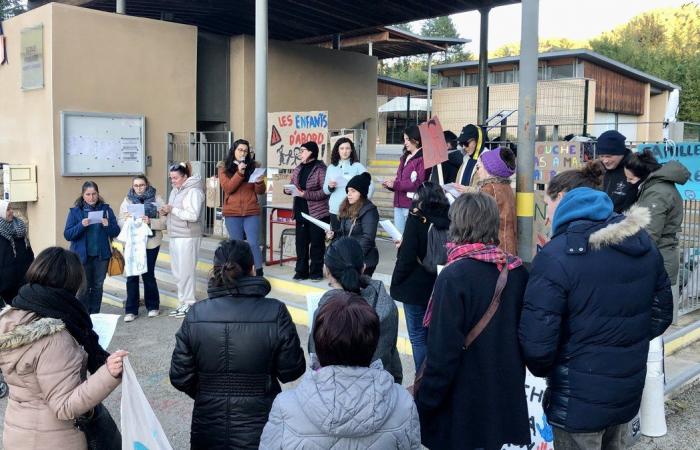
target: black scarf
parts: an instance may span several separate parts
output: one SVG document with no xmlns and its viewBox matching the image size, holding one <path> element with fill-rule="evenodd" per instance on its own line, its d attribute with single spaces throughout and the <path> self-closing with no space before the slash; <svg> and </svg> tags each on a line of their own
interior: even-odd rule
<svg viewBox="0 0 700 450">
<path fill-rule="evenodd" d="M 27 228 L 25 223 L 14 216 L 12 223 L 0 218 L 0 236 L 6 239 L 10 242 L 14 257 L 18 256 L 17 255 L 15 243 L 15 239 L 24 238 L 26 247 L 29 248 L 29 242 L 27 236 Z"/>
<path fill-rule="evenodd" d="M 156 201 L 156 189 L 152 186 L 148 185 L 146 189 L 142 195 L 137 195 L 134 191 L 132 187 L 127 194 L 128 199 L 134 204 L 144 204 L 144 214 L 150 218 L 156 218 L 158 217 Z"/>
<path fill-rule="evenodd" d="M 105 363 L 109 354 L 99 345 L 98 336 L 93 330 L 93 326 L 89 315 L 82 304 L 70 293 L 65 289 L 49 287 L 37 284 L 26 284 L 20 288 L 19 292 L 13 301 L 12 307 L 33 312 L 40 316 L 62 320 L 70 334 L 84 349 L 88 355 L 88 369 L 92 375 Z"/>
</svg>

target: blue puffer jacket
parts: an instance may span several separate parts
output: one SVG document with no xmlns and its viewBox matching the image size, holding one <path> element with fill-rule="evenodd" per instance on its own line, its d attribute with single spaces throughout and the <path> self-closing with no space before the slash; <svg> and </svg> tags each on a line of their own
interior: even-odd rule
<svg viewBox="0 0 700 450">
<path fill-rule="evenodd" d="M 592 432 L 630 421 L 639 410 L 645 379 L 649 340 L 664 332 L 672 321 L 672 298 L 669 281 L 660 253 L 643 228 L 650 222 L 647 208 L 631 208 L 626 216 L 612 213 L 612 204 L 605 193 L 586 188 L 577 188 L 565 194 L 555 213 L 553 238 L 535 257 L 525 295 L 524 307 L 519 327 L 519 337 L 527 366 L 534 375 L 547 377 L 547 392 L 543 403 L 549 422 L 570 432 Z M 599 219 L 602 210 L 607 218 Z"/>
<path fill-rule="evenodd" d="M 70 250 L 78 255 L 83 265 L 87 263 L 87 231 L 89 227 L 83 227 L 82 220 L 88 217 L 87 211 L 76 206 L 69 209 L 69 212 L 64 230 L 64 238 L 70 242 Z M 111 248 L 109 238 L 114 238 L 119 235 L 120 229 L 115 215 L 109 204 L 103 203 L 96 206 L 95 211 L 102 210 L 108 219 L 108 226 L 105 227 L 100 224 L 94 224 L 89 226 L 99 227 L 100 244 L 100 255 L 102 260 L 108 260 L 111 256 Z"/>
</svg>

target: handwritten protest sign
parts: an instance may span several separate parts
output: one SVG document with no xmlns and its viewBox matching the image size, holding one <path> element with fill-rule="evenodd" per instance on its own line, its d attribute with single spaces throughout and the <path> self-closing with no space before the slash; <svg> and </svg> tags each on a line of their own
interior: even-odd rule
<svg viewBox="0 0 700 450">
<path fill-rule="evenodd" d="M 328 161 L 330 150 L 328 146 L 328 113 L 324 111 L 313 111 L 309 112 L 277 112 L 268 114 L 268 168 L 292 169 L 300 163 L 300 146 L 306 142 L 313 141 L 319 146 L 319 160 Z"/>
<path fill-rule="evenodd" d="M 694 200 L 700 198 L 700 142 L 681 142 L 674 145 L 663 143 L 655 143 L 641 144 L 637 146 L 637 151 L 642 152 L 648 148 L 660 163 L 664 163 L 672 160 L 676 160 L 683 164 L 691 173 L 690 180 L 684 185 L 676 185 L 684 200 Z"/>
<path fill-rule="evenodd" d="M 448 146 L 445 140 L 442 127 L 438 117 L 434 116 L 429 120 L 419 125 L 419 129 L 421 137 L 423 152 L 424 168 L 430 168 L 448 160 Z"/>
<path fill-rule="evenodd" d="M 540 184 L 548 184 L 552 177 L 561 172 L 567 170 L 579 168 L 583 165 L 583 154 L 580 142 L 563 142 L 537 142 L 535 145 L 534 170 L 534 182 Z"/>
<path fill-rule="evenodd" d="M 527 402 L 531 435 L 531 444 L 527 446 L 521 446 L 505 445 L 502 450 L 522 449 L 535 450 L 553 450 L 553 431 L 547 420 L 543 410 L 542 402 L 546 388 L 546 379 L 535 377 L 527 370 L 525 382 L 525 394 Z"/>
<path fill-rule="evenodd" d="M 536 190 L 534 194 L 534 203 L 533 238 L 533 255 L 540 251 L 549 240 L 551 235 L 551 224 L 547 219 L 547 206 L 545 200 L 545 191 L 540 190 Z"/>
</svg>

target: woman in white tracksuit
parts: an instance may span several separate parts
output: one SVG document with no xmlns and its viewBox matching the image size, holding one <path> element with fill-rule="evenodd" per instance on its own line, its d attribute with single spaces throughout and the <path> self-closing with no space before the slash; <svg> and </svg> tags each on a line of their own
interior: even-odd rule
<svg viewBox="0 0 700 450">
<path fill-rule="evenodd" d="M 200 217 L 205 198 L 202 180 L 198 175 L 192 176 L 192 169 L 190 164 L 181 162 L 171 166 L 169 175 L 173 189 L 170 194 L 168 204 L 163 206 L 159 211 L 161 215 L 167 215 L 167 228 L 169 236 L 169 246 L 171 261 L 171 271 L 177 282 L 178 298 L 180 306 L 168 315 L 175 317 L 184 318 L 190 306 L 196 302 L 196 268 L 202 236 Z"/>
</svg>

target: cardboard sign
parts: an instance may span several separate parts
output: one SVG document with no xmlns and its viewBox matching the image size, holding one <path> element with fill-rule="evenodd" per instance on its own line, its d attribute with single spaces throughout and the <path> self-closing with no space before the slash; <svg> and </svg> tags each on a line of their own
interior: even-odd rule
<svg viewBox="0 0 700 450">
<path fill-rule="evenodd" d="M 665 163 L 671 160 L 677 160 L 687 168 L 691 174 L 690 180 L 683 185 L 675 185 L 684 200 L 695 200 L 700 198 L 700 142 L 679 142 L 674 145 L 663 143 L 657 143 L 641 144 L 637 146 L 637 151 L 641 152 L 645 150 L 650 150 L 659 163 Z"/>
<path fill-rule="evenodd" d="M 419 125 L 419 129 L 422 143 L 424 167 L 427 169 L 437 165 L 448 160 L 448 146 L 444 138 L 443 129 L 438 117 L 436 115 L 426 122 Z"/>
<path fill-rule="evenodd" d="M 534 182 L 537 184 L 548 184 L 552 177 L 561 172 L 567 170 L 581 168 L 584 162 L 582 147 L 580 142 L 571 142 L 563 141 L 561 142 L 537 142 L 535 145 L 534 170 Z"/>
<path fill-rule="evenodd" d="M 319 148 L 319 154 L 318 159 L 328 163 L 330 150 L 328 146 L 328 111 L 312 111 L 308 112 L 284 112 L 268 113 L 268 168 L 292 169 L 300 163 L 300 146 L 309 141 L 315 142 Z"/>
<path fill-rule="evenodd" d="M 527 402 L 529 417 L 531 435 L 531 444 L 527 446 L 521 446 L 505 445 L 502 450 L 520 449 L 535 450 L 554 450 L 552 428 L 549 424 L 543 410 L 542 403 L 546 387 L 546 380 L 543 378 L 539 378 L 526 371 L 525 388 L 525 394 Z"/>
<path fill-rule="evenodd" d="M 284 194 L 283 190 L 285 185 L 290 183 L 291 174 L 287 173 L 281 174 L 275 174 L 271 176 L 270 185 L 269 189 L 272 194 L 271 199 L 271 204 L 278 205 L 291 205 L 293 201 L 292 196 Z"/>
<path fill-rule="evenodd" d="M 533 235 L 533 240 L 532 244 L 533 248 L 533 255 L 538 253 L 550 239 L 551 233 L 551 224 L 547 219 L 547 206 L 545 200 L 545 191 L 539 190 L 534 191 L 534 202 Z"/>
</svg>

